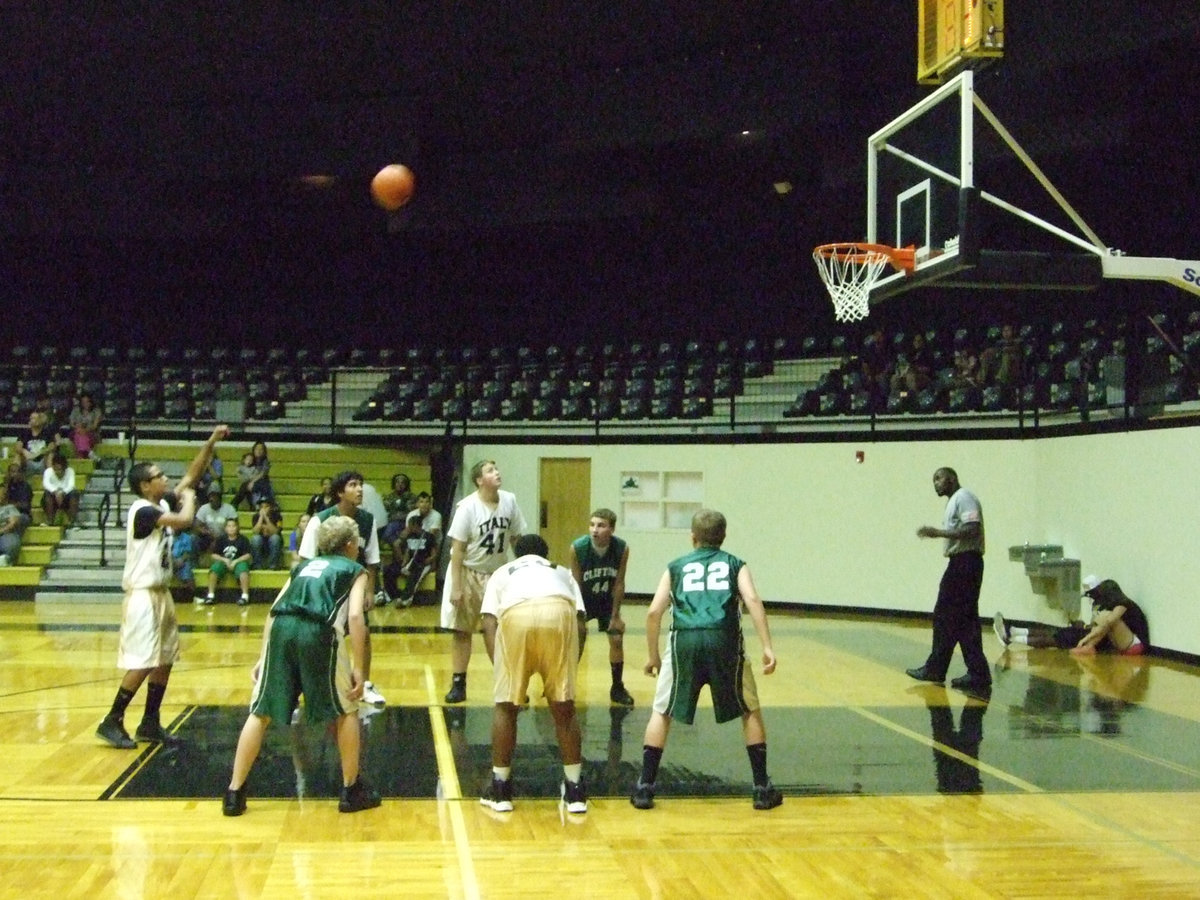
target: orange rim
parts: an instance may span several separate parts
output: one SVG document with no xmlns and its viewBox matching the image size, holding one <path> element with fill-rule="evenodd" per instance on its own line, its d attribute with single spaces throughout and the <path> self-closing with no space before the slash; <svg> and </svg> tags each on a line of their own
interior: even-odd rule
<svg viewBox="0 0 1200 900">
<path fill-rule="evenodd" d="M 882 254 L 888 258 L 892 266 L 899 270 L 910 271 L 914 268 L 915 247 L 897 248 L 886 245 L 862 242 L 839 242 L 820 245 L 814 248 L 814 255 L 829 259 L 833 258 L 854 263 L 867 263 L 873 255 Z"/>
</svg>

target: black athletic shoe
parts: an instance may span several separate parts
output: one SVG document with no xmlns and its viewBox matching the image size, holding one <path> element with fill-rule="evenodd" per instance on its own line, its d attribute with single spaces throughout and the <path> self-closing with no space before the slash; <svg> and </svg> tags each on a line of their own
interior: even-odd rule
<svg viewBox="0 0 1200 900">
<path fill-rule="evenodd" d="M 639 779 L 631 795 L 630 802 L 636 809 L 647 810 L 654 807 L 655 785 L 643 783 Z"/>
<path fill-rule="evenodd" d="M 113 747 L 119 749 L 134 749 L 138 746 L 119 721 L 106 717 L 100 724 L 96 732 L 97 736 Z"/>
<path fill-rule="evenodd" d="M 481 804 L 497 812 L 509 812 L 513 810 L 513 791 L 511 779 L 502 781 L 494 776 L 490 783 L 485 789 L 480 799 Z"/>
<path fill-rule="evenodd" d="M 753 789 L 753 809 L 758 810 L 767 810 L 780 806 L 783 801 L 783 796 L 780 790 L 769 781 L 766 785 L 755 785 Z"/>
<path fill-rule="evenodd" d="M 139 724 L 135 732 L 136 741 L 151 743 L 159 743 L 165 746 L 177 746 L 183 743 L 181 739 L 165 731 L 159 723 L 149 723 L 144 721 Z"/>
<path fill-rule="evenodd" d="M 621 706 L 630 707 L 635 705 L 634 699 L 629 693 L 623 684 L 615 685 L 610 689 L 610 702 Z"/>
<path fill-rule="evenodd" d="M 342 788 L 339 803 L 339 813 L 352 813 L 378 807 L 382 804 L 381 795 L 375 790 L 367 785 L 360 776 L 352 786 Z"/>
<path fill-rule="evenodd" d="M 449 703 L 462 703 L 466 701 L 466 694 L 465 683 L 456 681 L 452 685 L 450 691 L 445 695 L 444 702 Z"/>
<path fill-rule="evenodd" d="M 905 669 L 907 675 L 919 681 L 941 684 L 944 683 L 944 676 L 940 677 L 935 676 L 930 673 L 924 665 L 920 667 Z"/>
<path fill-rule="evenodd" d="M 223 815 L 230 817 L 239 816 L 245 812 L 246 808 L 246 786 L 244 785 L 236 790 L 230 789 L 226 791 L 224 798 L 222 807 Z"/>
<path fill-rule="evenodd" d="M 974 679 L 969 674 L 951 680 L 950 684 L 952 688 L 959 690 L 973 697 L 986 700 L 990 699 L 992 687 L 990 680 Z"/>
<path fill-rule="evenodd" d="M 560 785 L 560 792 L 561 802 L 565 805 L 567 813 L 578 814 L 585 814 L 588 810 L 588 800 L 586 790 L 581 782 L 573 782 L 565 779 Z"/>
</svg>

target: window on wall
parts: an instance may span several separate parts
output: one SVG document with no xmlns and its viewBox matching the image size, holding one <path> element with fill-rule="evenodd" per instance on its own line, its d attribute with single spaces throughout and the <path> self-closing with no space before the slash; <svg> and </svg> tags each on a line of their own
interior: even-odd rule
<svg viewBox="0 0 1200 900">
<path fill-rule="evenodd" d="M 631 471 L 621 473 L 621 520 L 623 528 L 645 530 L 669 529 L 690 530 L 692 516 L 703 506 L 703 474 L 699 472 L 667 471 Z"/>
</svg>

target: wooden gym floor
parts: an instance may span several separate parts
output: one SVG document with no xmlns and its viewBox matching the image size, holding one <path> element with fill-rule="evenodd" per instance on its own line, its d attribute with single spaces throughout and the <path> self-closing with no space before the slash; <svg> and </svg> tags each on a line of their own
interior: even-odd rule
<svg viewBox="0 0 1200 900">
<path fill-rule="evenodd" d="M 223 818 L 220 804 L 260 642 L 265 606 L 179 607 L 185 653 L 167 694 L 163 720 L 187 742 L 179 749 L 113 750 L 93 737 L 115 691 L 116 606 L 0 603 L 0 872 L 0 895 L 18 897 L 524 897 L 556 893 L 602 897 L 1200 897 L 1200 670 L 1161 658 L 1080 660 L 1060 651 L 1007 652 L 986 632 L 996 685 L 989 704 L 909 680 L 902 669 L 923 661 L 931 635 L 924 622 L 775 612 L 771 620 L 780 664 L 776 675 L 758 680 L 768 731 L 770 769 L 787 800 L 772 812 L 751 810 L 748 765 L 737 723 L 717 727 L 703 708 L 694 727 L 674 727 L 660 774 L 658 808 L 637 812 L 626 799 L 637 774 L 653 681 L 642 674 L 644 606 L 629 605 L 626 682 L 639 704 L 628 712 L 608 706 L 607 642 L 591 633 L 581 668 L 581 713 L 591 805 L 587 816 L 561 816 L 556 800 L 560 773 L 550 720 L 540 699 L 520 715 L 515 812 L 494 814 L 476 800 L 491 767 L 487 661 L 480 642 L 472 661 L 466 708 L 443 710 L 448 645 L 431 606 L 373 612 L 375 680 L 389 706 L 363 718 L 365 773 L 386 795 L 381 809 L 347 816 L 336 811 L 337 753 L 323 731 L 275 725 L 249 783 L 249 810 L 240 820 Z M 126 716 L 131 730 L 141 716 L 144 692 Z M 758 647 L 747 625 L 751 659 Z"/>
</svg>

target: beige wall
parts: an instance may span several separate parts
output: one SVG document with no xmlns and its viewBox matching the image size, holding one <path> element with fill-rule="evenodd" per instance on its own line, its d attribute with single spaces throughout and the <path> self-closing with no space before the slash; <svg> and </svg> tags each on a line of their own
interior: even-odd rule
<svg viewBox="0 0 1200 900">
<path fill-rule="evenodd" d="M 983 504 L 988 545 L 981 614 L 1001 610 L 1011 617 L 1062 624 L 1064 617 L 1033 592 L 1020 564 L 1008 560 L 1008 546 L 1029 543 L 1063 543 L 1067 556 L 1081 559 L 1084 572 L 1115 578 L 1147 610 L 1156 644 L 1184 652 L 1200 653 L 1189 586 L 1200 583 L 1190 519 L 1200 492 L 1184 463 L 1200 441 L 1200 430 L 1189 428 L 1127 434 L 1032 440 L 734 445 L 515 446 L 472 444 L 464 449 L 465 462 L 488 456 L 498 460 L 507 489 L 515 492 L 528 518 L 537 511 L 539 457 L 592 457 L 591 504 L 621 510 L 620 476 L 623 471 L 652 470 L 701 471 L 704 475 L 704 504 L 725 512 L 730 522 L 727 548 L 748 560 L 766 600 L 896 610 L 931 611 L 943 565 L 940 541 L 919 540 L 914 534 L 919 524 L 940 524 L 944 502 L 933 493 L 930 476 L 939 465 L 951 465 Z M 627 589 L 634 593 L 652 593 L 666 562 L 691 547 L 686 531 L 634 530 L 617 525 L 632 549 Z M 865 452 L 864 463 L 854 461 L 857 449 Z"/>
</svg>

